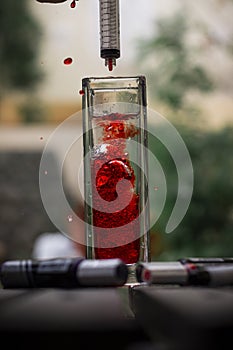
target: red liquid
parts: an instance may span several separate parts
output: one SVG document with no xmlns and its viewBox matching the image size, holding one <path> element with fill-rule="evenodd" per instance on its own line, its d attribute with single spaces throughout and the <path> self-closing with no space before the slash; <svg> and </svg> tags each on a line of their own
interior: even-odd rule
<svg viewBox="0 0 233 350">
<path fill-rule="evenodd" d="M 70 5 L 71 8 L 75 8 L 76 6 L 76 0 L 73 0 Z"/>
<path fill-rule="evenodd" d="M 139 259 L 140 242 L 139 233 L 139 224 L 137 219 L 139 215 L 139 196 L 135 189 L 135 174 L 130 162 L 127 158 L 126 147 L 126 139 L 130 137 L 134 137 L 138 132 L 137 128 L 131 123 L 129 117 L 117 114 L 113 114 L 105 117 L 98 118 L 97 126 L 102 128 L 102 136 L 101 143 L 104 147 L 104 152 L 99 152 L 98 156 L 93 159 L 92 164 L 92 174 L 93 186 L 96 186 L 97 192 L 93 191 L 93 207 L 99 209 L 93 209 L 94 239 L 97 246 L 101 246 L 101 248 L 95 247 L 95 259 L 120 258 L 127 264 L 136 263 Z M 112 212 L 106 212 L 110 204 L 113 208 Z M 114 247 L 107 248 L 111 243 Z M 124 182 L 118 182 L 121 180 L 128 180 Z"/>
<path fill-rule="evenodd" d="M 73 61 L 74 60 L 70 57 L 69 57 L 65 59 L 64 59 L 63 63 L 66 65 L 70 65 Z"/>
<path fill-rule="evenodd" d="M 108 67 L 109 71 L 112 71 L 113 69 L 113 61 L 114 60 L 110 59 L 108 61 Z"/>
</svg>

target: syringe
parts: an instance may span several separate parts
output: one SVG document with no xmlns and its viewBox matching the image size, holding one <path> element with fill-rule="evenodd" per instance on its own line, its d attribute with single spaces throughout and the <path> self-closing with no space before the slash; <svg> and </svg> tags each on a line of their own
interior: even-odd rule
<svg viewBox="0 0 233 350">
<path fill-rule="evenodd" d="M 120 32 L 119 9 L 119 0 L 99 0 L 99 9 L 100 31 L 100 56 L 105 59 L 105 66 L 108 66 L 110 72 L 116 64 L 116 59 L 120 57 Z"/>
</svg>

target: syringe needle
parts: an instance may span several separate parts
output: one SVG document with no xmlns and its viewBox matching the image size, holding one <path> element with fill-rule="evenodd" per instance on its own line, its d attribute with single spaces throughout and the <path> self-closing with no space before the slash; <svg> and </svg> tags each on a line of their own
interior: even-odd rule
<svg viewBox="0 0 233 350">
<path fill-rule="evenodd" d="M 116 64 L 116 59 L 112 58 L 105 58 L 105 66 L 107 66 L 110 72 L 111 71 L 113 70 L 113 66 L 117 65 Z"/>
</svg>

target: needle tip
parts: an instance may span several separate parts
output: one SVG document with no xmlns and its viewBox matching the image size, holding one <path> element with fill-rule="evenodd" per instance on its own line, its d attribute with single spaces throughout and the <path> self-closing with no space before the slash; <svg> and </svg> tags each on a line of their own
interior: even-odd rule
<svg viewBox="0 0 233 350">
<path fill-rule="evenodd" d="M 105 61 L 105 66 L 107 66 L 109 71 L 112 71 L 113 70 L 113 66 L 116 66 L 116 60 L 113 58 L 106 58 Z"/>
</svg>

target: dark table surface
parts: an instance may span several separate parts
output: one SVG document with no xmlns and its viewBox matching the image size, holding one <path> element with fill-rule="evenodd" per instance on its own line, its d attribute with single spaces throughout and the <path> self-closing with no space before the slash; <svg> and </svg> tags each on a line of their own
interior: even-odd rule
<svg viewBox="0 0 233 350">
<path fill-rule="evenodd" d="M 150 286 L 142 284 L 111 288 L 50 289 L 0 289 L 0 341 L 6 341 L 8 345 L 17 345 L 25 349 L 65 348 L 90 349 L 99 348 L 103 349 L 138 350 L 218 349 L 223 350 L 229 341 L 231 345 L 225 348 L 232 348 L 233 322 L 233 287 L 212 288 L 204 287 Z"/>
</svg>

